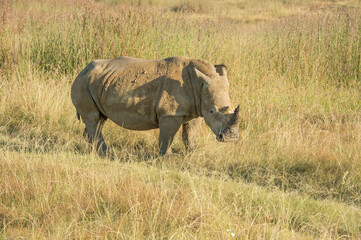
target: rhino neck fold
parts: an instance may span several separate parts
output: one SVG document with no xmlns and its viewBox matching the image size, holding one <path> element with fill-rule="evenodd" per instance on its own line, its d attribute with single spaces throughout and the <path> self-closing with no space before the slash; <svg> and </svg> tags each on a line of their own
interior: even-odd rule
<svg viewBox="0 0 361 240">
<path fill-rule="evenodd" d="M 196 117 L 203 117 L 201 109 L 201 93 L 203 85 L 200 81 L 194 81 L 190 75 L 189 77 L 189 81 L 191 86 L 194 103 L 194 110 Z"/>
</svg>

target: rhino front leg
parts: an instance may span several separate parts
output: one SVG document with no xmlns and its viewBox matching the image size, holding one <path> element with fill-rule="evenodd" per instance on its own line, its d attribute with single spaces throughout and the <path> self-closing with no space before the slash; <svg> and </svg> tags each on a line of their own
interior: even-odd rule
<svg viewBox="0 0 361 240">
<path fill-rule="evenodd" d="M 172 144 L 174 137 L 176 133 L 179 129 L 182 124 L 183 118 L 181 117 L 168 117 L 159 122 L 159 130 L 160 128 L 159 137 L 159 146 L 160 150 L 159 155 L 164 155 L 168 152 L 170 152 L 170 145 Z"/>
<path fill-rule="evenodd" d="M 191 120 L 184 124 L 183 123 L 182 130 L 182 139 L 185 146 L 187 150 L 193 150 L 195 146 L 195 138 L 197 130 L 199 127 L 201 119 L 200 118 L 196 118 L 196 119 Z"/>
</svg>

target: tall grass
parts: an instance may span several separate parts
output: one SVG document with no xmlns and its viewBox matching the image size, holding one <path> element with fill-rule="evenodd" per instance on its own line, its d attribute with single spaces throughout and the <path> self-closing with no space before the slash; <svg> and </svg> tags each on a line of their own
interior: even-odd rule
<svg viewBox="0 0 361 240">
<path fill-rule="evenodd" d="M 166 168 L 149 167 L 141 163 L 111 163 L 105 159 L 90 157 L 80 157 L 70 153 L 63 153 L 56 155 L 45 154 L 41 155 L 8 152 L 0 165 L 2 170 L 0 185 L 2 189 L 0 215 L 2 219 L 0 223 L 3 235 L 12 238 L 19 236 L 36 239 L 102 238 L 107 239 L 158 239 L 162 238 L 183 239 L 224 239 L 239 238 L 243 239 L 252 238 L 311 239 L 359 236 L 359 227 L 360 209 L 350 206 L 329 202 L 317 201 L 310 198 L 301 198 L 295 194 L 289 194 L 279 191 L 269 192 L 256 186 L 238 183 L 226 177 L 209 178 L 202 175 L 195 176 L 186 171 L 181 172 Z"/>
<path fill-rule="evenodd" d="M 361 144 L 361 38 L 360 5 L 357 1 L 347 1 L 344 6 L 338 3 L 305 1 L 242 1 L 235 10 L 233 1 L 223 1 L 221 5 L 210 5 L 211 9 L 186 11 L 194 3 L 189 1 L 174 1 L 166 5 L 161 1 L 115 2 L 42 0 L 36 2 L 2 0 L 0 4 L 1 9 L 0 48 L 0 143 L 1 152 L 0 183 L 0 232 L 5 237 L 25 236 L 31 238 L 155 238 L 198 239 L 231 238 L 229 228 L 238 238 L 299 239 L 360 238 Z M 109 122 L 105 124 L 104 135 L 113 152 L 115 162 L 89 155 L 90 148 L 82 138 L 83 125 L 77 121 L 69 94 L 71 83 L 81 69 L 90 61 L 101 58 L 113 58 L 124 55 L 155 59 L 178 55 L 204 59 L 214 63 L 223 63 L 228 66 L 232 100 L 242 106 L 241 141 L 234 144 L 217 144 L 211 132 L 203 125 L 198 137 L 197 148 L 194 153 L 187 153 L 178 137 L 174 144 L 174 155 L 162 159 L 157 156 L 157 131 L 133 132 L 122 129 Z"/>
</svg>

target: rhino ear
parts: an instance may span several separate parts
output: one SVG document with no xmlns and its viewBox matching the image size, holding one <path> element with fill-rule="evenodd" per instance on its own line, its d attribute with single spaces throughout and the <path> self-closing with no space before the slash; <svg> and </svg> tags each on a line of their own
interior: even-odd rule
<svg viewBox="0 0 361 240">
<path fill-rule="evenodd" d="M 202 81 L 208 85 L 211 85 L 212 80 L 211 78 L 207 76 L 196 68 L 194 66 L 195 75 L 196 73 L 197 78 L 201 79 Z"/>
<path fill-rule="evenodd" d="M 215 67 L 216 71 L 220 76 L 224 76 L 227 77 L 227 68 L 224 64 L 221 64 L 213 66 Z"/>
</svg>

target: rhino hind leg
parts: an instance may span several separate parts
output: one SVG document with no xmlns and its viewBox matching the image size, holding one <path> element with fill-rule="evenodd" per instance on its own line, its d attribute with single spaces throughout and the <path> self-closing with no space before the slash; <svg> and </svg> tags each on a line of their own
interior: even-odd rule
<svg viewBox="0 0 361 240">
<path fill-rule="evenodd" d="M 80 78 L 77 78 L 74 82 L 71 91 L 71 95 L 72 101 L 76 109 L 78 119 L 81 119 L 86 126 L 83 135 L 94 148 L 95 145 L 97 151 L 102 154 L 107 154 L 107 147 L 104 141 L 102 133 L 102 128 L 107 117 L 102 114 L 96 105 L 90 93 L 87 89 L 87 82 Z"/>
<path fill-rule="evenodd" d="M 159 143 L 160 155 L 164 155 L 171 152 L 170 146 L 172 143 L 175 135 L 177 131 L 178 131 L 182 124 L 182 120 L 184 120 L 180 117 L 168 117 L 159 122 Z"/>
<path fill-rule="evenodd" d="M 84 122 L 86 126 L 83 135 L 94 148 L 94 146 L 96 147 L 96 151 L 100 153 L 102 155 L 106 155 L 108 150 L 102 134 L 102 129 L 107 118 L 98 111 L 91 111 L 93 112 L 81 113 L 80 112 L 83 122 Z"/>
<path fill-rule="evenodd" d="M 182 125 L 182 139 L 185 146 L 187 150 L 193 150 L 195 147 L 195 138 L 197 130 L 199 127 L 201 118 L 196 118 Z"/>
</svg>

